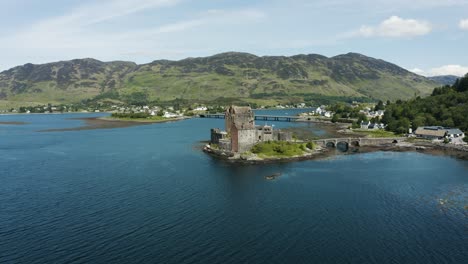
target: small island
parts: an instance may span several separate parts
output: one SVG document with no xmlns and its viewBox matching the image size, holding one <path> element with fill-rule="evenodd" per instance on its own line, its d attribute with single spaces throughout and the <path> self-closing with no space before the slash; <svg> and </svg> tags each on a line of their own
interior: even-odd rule
<svg viewBox="0 0 468 264">
<path fill-rule="evenodd" d="M 204 151 L 213 155 L 231 160 L 244 161 L 260 161 L 283 160 L 300 159 L 320 152 L 321 148 L 312 142 L 305 142 L 293 140 L 292 132 L 283 131 L 274 129 L 273 126 L 266 125 L 260 126 L 255 125 L 254 111 L 249 107 L 230 106 L 225 113 L 225 130 L 223 131 L 218 128 L 211 129 L 211 139 L 209 144 L 204 147 Z"/>
</svg>

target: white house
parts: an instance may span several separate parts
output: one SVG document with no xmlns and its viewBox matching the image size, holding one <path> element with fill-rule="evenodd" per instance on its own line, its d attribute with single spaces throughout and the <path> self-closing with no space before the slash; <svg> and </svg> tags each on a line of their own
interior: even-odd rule
<svg viewBox="0 0 468 264">
<path fill-rule="evenodd" d="M 317 114 L 318 115 L 322 115 L 326 112 L 325 108 L 327 108 L 323 105 L 319 107 L 315 110 L 316 115 Z"/>
<path fill-rule="evenodd" d="M 414 133 L 417 137 L 429 139 L 441 139 L 445 137 L 447 131 L 443 127 L 437 126 L 427 126 L 425 127 L 418 127 L 415 131 Z"/>
<path fill-rule="evenodd" d="M 209 109 L 205 106 L 199 106 L 193 110 L 197 111 L 206 111 Z"/>
<path fill-rule="evenodd" d="M 446 136 L 450 138 L 455 138 L 459 137 L 464 138 L 465 135 L 464 134 L 460 129 L 456 128 L 446 128 Z"/>
<path fill-rule="evenodd" d="M 168 118 L 172 118 L 180 116 L 174 113 L 171 113 L 166 111 L 166 113 L 165 111 L 163 117 Z"/>
<path fill-rule="evenodd" d="M 369 122 L 371 121 L 364 121 L 366 122 L 362 121 L 361 122 L 360 126 L 361 124 L 361 129 L 368 129 L 371 123 Z"/>
</svg>

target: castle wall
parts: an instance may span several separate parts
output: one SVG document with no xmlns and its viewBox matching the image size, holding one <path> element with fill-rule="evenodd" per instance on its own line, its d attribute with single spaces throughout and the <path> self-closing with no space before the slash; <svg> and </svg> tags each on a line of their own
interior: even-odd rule
<svg viewBox="0 0 468 264">
<path fill-rule="evenodd" d="M 292 133 L 290 132 L 285 132 L 277 130 L 278 131 L 274 131 L 274 138 L 275 140 L 284 141 L 292 141 Z"/>
<path fill-rule="evenodd" d="M 257 142 L 257 136 L 256 129 L 246 129 L 242 130 L 238 130 L 238 148 L 237 152 L 241 153 L 250 150 Z"/>
<path fill-rule="evenodd" d="M 262 137 L 262 141 L 272 141 L 274 140 L 273 135 L 272 133 L 263 133 Z"/>
<path fill-rule="evenodd" d="M 214 144 L 219 144 L 220 140 L 227 138 L 227 133 L 217 128 L 213 128 L 215 129 L 211 129 L 211 143 Z"/>
<path fill-rule="evenodd" d="M 271 141 L 275 140 L 273 134 L 273 128 L 270 126 L 258 126 L 256 130 L 256 137 L 257 141 L 262 142 L 267 141 Z"/>
<path fill-rule="evenodd" d="M 238 152 L 239 147 L 239 139 L 237 127 L 233 126 L 231 128 L 231 151 L 234 152 Z"/>
<path fill-rule="evenodd" d="M 218 145 L 219 143 L 219 149 L 225 151 L 229 151 L 230 153 L 231 149 L 231 140 L 229 139 L 220 139 Z"/>
<path fill-rule="evenodd" d="M 231 113 L 230 112 L 229 113 L 230 109 L 228 109 L 225 114 L 225 130 L 228 134 L 232 132 L 231 129 L 231 128 L 234 124 L 233 117 Z"/>
</svg>

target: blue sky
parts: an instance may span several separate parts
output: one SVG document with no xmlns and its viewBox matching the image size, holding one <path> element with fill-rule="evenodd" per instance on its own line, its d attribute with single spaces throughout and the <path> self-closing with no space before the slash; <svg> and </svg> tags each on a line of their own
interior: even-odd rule
<svg viewBox="0 0 468 264">
<path fill-rule="evenodd" d="M 351 52 L 355 52 L 386 60 L 423 75 L 455 74 L 462 75 L 468 71 L 468 0 L 315 0 L 291 0 L 287 1 L 269 0 L 110 0 L 14 0 L 0 0 L 0 71 L 27 63 L 40 63 L 90 57 L 105 61 L 126 60 L 145 63 L 158 59 L 182 59 L 188 57 L 207 56 L 226 51 L 239 51 L 262 55 L 287 55 L 315 53 L 330 56 Z"/>
</svg>

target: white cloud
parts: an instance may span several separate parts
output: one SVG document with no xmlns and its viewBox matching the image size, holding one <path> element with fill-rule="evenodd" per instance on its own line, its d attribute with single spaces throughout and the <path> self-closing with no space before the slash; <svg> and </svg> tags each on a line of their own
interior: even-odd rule
<svg viewBox="0 0 468 264">
<path fill-rule="evenodd" d="M 4 37 L 0 41 L 17 49 L 22 48 L 43 49 L 58 48 L 60 49 L 69 48 L 101 47 L 106 44 L 105 37 L 113 34 L 108 32 L 99 32 L 92 26 L 99 23 L 106 23 L 121 17 L 130 15 L 147 10 L 172 6 L 182 1 L 180 0 L 108 0 L 79 6 L 64 15 L 48 18 L 37 22 L 25 29 L 19 30 L 16 34 Z"/>
<path fill-rule="evenodd" d="M 126 59 L 143 63 L 157 58 L 174 59 L 186 57 L 193 54 L 210 53 L 204 49 L 214 49 L 203 41 L 213 36 L 212 31 L 222 29 L 222 33 L 228 34 L 229 30 L 248 27 L 257 22 L 262 22 L 268 15 L 262 11 L 249 8 L 229 10 L 210 10 L 195 14 L 185 19 L 181 17 L 174 22 L 157 24 L 141 22 L 128 27 L 113 26 L 124 22 L 136 16 L 138 12 L 149 11 L 158 16 L 158 9 L 175 6 L 185 0 L 108 0 L 79 6 L 62 15 L 43 19 L 31 24 L 26 28 L 20 28 L 13 34 L 0 36 L 0 50 L 13 50 L 8 59 L 2 58 L 0 68 L 7 68 L 28 62 L 38 63 L 87 57 L 92 57 L 103 60 Z M 222 38 L 213 38 L 212 42 Z"/>
<path fill-rule="evenodd" d="M 320 8 L 325 8 L 329 7 L 333 8 L 337 8 L 345 6 L 357 7 L 364 6 L 369 9 L 375 12 L 379 10 L 389 11 L 402 10 L 417 10 L 449 7 L 464 6 L 468 6 L 468 0 L 410 0 L 412 1 L 404 0 L 391 0 L 393 1 L 385 0 L 345 0 L 347 1 L 339 0 L 317 0 L 313 1 L 307 0 L 295 0 L 295 2 L 304 2 L 304 5 L 309 6 Z"/>
<path fill-rule="evenodd" d="M 468 30 L 468 19 L 461 19 L 459 23 L 459 25 L 460 29 L 464 30 Z"/>
<path fill-rule="evenodd" d="M 150 9 L 172 6 L 182 1 L 180 0 L 107 0 L 79 6 L 73 9 L 69 12 L 61 16 L 49 18 L 34 25 L 33 29 L 61 29 L 68 26 L 75 28 L 87 26 L 107 21 L 139 12 Z"/>
<path fill-rule="evenodd" d="M 446 65 L 439 67 L 430 69 L 428 72 L 429 77 L 430 76 L 445 75 L 453 75 L 461 77 L 468 73 L 468 67 L 459 65 Z"/>
<path fill-rule="evenodd" d="M 403 37 L 408 38 L 412 37 L 425 35 L 431 32 L 432 28 L 431 24 L 425 21 L 412 19 L 404 19 L 397 16 L 392 16 L 385 20 L 376 26 L 371 26 L 363 25 L 359 30 L 352 32 L 349 36 L 377 37 L 383 37 L 396 38 Z"/>
<path fill-rule="evenodd" d="M 197 19 L 193 20 L 185 21 L 178 22 L 171 24 L 164 25 L 155 30 L 154 33 L 169 33 L 183 31 L 191 29 L 198 26 L 202 25 L 206 22 L 205 21 L 201 19 Z"/>
<path fill-rule="evenodd" d="M 426 74 L 424 70 L 418 68 L 415 68 L 408 70 L 419 75 L 425 76 Z"/>
</svg>

